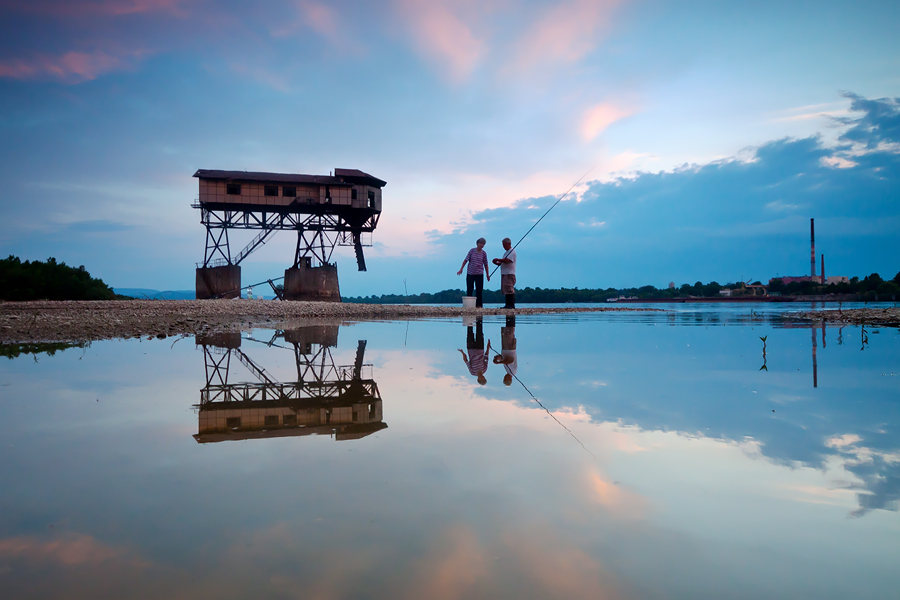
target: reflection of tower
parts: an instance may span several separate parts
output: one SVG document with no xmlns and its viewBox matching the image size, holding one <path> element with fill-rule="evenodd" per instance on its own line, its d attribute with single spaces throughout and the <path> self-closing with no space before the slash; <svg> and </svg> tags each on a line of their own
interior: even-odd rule
<svg viewBox="0 0 900 600">
<path fill-rule="evenodd" d="M 206 370 L 206 385 L 201 391 L 198 420 L 198 434 L 194 436 L 198 443 L 318 434 L 333 434 L 337 440 L 357 439 L 388 427 L 383 421 L 382 402 L 376 382 L 372 378 L 372 366 L 364 363 L 365 341 L 359 341 L 354 365 L 336 366 L 330 348 L 337 345 L 338 330 L 336 326 L 312 326 L 276 333 L 266 345 L 291 349 L 275 343 L 280 337 L 293 346 L 297 369 L 297 381 L 279 382 L 240 349 L 241 341 L 240 333 L 197 337 L 197 344 L 203 347 Z M 252 382 L 228 383 L 232 355 L 257 379 Z"/>
<path fill-rule="evenodd" d="M 811 330 L 812 352 L 813 380 L 814 388 L 817 388 L 817 339 L 816 341 L 817 333 L 817 329 L 814 325 L 809 329 Z"/>
</svg>

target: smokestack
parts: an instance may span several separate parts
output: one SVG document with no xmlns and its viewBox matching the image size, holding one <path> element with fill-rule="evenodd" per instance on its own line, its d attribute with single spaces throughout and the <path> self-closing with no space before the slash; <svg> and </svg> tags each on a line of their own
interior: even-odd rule
<svg viewBox="0 0 900 600">
<path fill-rule="evenodd" d="M 825 267 L 824 254 L 822 254 L 821 257 L 821 270 L 820 268 L 821 276 L 821 284 L 824 285 L 826 284 Z"/>
<path fill-rule="evenodd" d="M 815 219 L 811 218 L 810 228 L 811 234 L 811 277 L 815 278 L 816 274 L 815 253 L 815 243 L 814 224 L 814 220 Z"/>
</svg>

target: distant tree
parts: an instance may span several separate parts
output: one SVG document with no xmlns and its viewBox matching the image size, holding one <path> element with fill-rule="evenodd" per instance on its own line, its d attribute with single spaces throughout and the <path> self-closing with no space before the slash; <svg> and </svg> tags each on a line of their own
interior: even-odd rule
<svg viewBox="0 0 900 600">
<path fill-rule="evenodd" d="M 44 299 L 49 300 L 109 300 L 117 298 L 113 290 L 100 279 L 92 278 L 83 265 L 76 268 L 67 266 L 64 262 L 60 263 L 52 257 L 45 262 L 37 261 L 21 261 L 18 257 L 11 255 L 6 259 L 0 261 L 0 299 L 7 300 L 23 301 Z"/>
<path fill-rule="evenodd" d="M 876 290 L 878 294 L 886 294 L 895 295 L 900 293 L 900 285 L 899 285 L 893 281 L 887 281 L 882 283 L 878 286 Z"/>
<path fill-rule="evenodd" d="M 884 281 L 878 273 L 872 273 L 864 278 L 862 282 L 862 286 L 865 291 L 875 291 Z"/>
<path fill-rule="evenodd" d="M 895 277 L 891 280 L 895 283 L 899 285 L 900 285 L 900 272 L 899 272 L 894 276 Z"/>
</svg>

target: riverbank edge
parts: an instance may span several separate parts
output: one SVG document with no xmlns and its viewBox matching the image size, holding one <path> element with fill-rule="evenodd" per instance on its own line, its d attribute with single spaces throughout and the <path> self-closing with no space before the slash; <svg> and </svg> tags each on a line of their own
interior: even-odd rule
<svg viewBox="0 0 900 600">
<path fill-rule="evenodd" d="M 627 307 L 524 307 L 511 310 L 496 308 L 483 309 L 424 305 L 394 305 L 246 300 L 165 300 L 0 302 L 0 343 L 11 344 L 58 342 L 86 342 L 98 340 L 198 335 L 258 328 L 285 329 L 322 321 L 385 320 L 407 320 L 469 316 L 554 314 L 600 312 L 650 312 L 662 309 Z"/>
<path fill-rule="evenodd" d="M 889 307 L 887 308 L 869 308 L 816 310 L 792 313 L 784 313 L 782 318 L 800 320 L 823 321 L 828 323 L 867 325 L 900 326 L 900 307 Z"/>
</svg>

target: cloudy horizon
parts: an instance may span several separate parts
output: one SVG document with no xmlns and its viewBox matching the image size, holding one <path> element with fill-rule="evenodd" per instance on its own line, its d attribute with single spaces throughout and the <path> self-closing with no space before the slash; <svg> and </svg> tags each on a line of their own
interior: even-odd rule
<svg viewBox="0 0 900 600">
<path fill-rule="evenodd" d="M 335 252 L 344 296 L 403 292 L 431 292 L 463 285 L 455 272 L 474 239 L 487 236 L 490 256 L 498 254 L 502 236 L 518 239 L 548 207 L 591 167 L 590 176 L 537 227 L 519 249 L 522 287 L 618 287 L 759 279 L 809 272 L 809 218 L 816 218 L 817 252 L 826 254 L 826 274 L 894 277 L 900 212 L 897 196 L 900 173 L 900 44 L 895 33 L 900 8 L 888 2 L 791 4 L 764 2 L 741 8 L 700 1 L 675 4 L 661 1 L 473 2 L 466 0 L 355 2 L 274 1 L 258 6 L 200 0 L 94 0 L 17 2 L 0 0 L 0 117 L 3 187 L 0 209 L 0 251 L 36 261 L 53 256 L 121 288 L 193 289 L 195 262 L 202 260 L 204 231 L 191 204 L 197 195 L 197 168 L 323 174 L 337 167 L 361 169 L 387 181 L 382 218 L 367 254 L 368 272 L 357 273 L 351 249 Z M 293 259 L 293 236 L 281 233 L 242 263 L 244 284 L 280 276 Z M 251 232 L 237 232 L 234 245 L 250 240 Z"/>
</svg>

